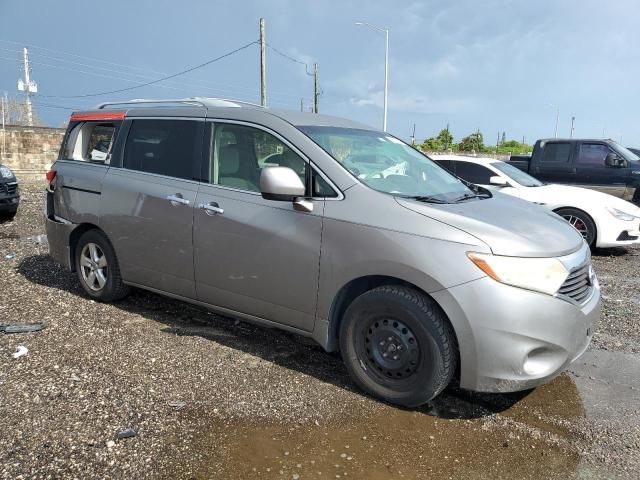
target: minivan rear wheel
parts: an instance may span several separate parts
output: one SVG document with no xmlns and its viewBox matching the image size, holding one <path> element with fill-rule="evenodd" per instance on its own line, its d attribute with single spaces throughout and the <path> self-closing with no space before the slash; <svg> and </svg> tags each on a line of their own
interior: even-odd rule
<svg viewBox="0 0 640 480">
<path fill-rule="evenodd" d="M 457 364 L 457 352 L 455 336 L 447 319 L 432 299 L 413 289 L 402 286 L 382 286 L 366 292 L 355 299 L 346 310 L 340 329 L 340 346 L 343 359 L 350 374 L 358 386 L 367 393 L 392 403 L 408 407 L 415 407 L 427 402 L 439 394 L 452 380 Z"/>
<path fill-rule="evenodd" d="M 83 288 L 87 294 L 96 300 L 106 302 L 121 300 L 128 295 L 130 288 L 123 283 L 115 251 L 106 236 L 98 230 L 89 230 L 80 237 L 75 249 L 75 262 L 78 278 Z"/>
</svg>

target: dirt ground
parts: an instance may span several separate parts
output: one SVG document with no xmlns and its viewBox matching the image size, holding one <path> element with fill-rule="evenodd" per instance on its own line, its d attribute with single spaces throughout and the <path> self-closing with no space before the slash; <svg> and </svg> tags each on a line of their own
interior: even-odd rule
<svg viewBox="0 0 640 480">
<path fill-rule="evenodd" d="M 390 479 L 439 478 L 637 478 L 640 461 L 640 294 L 640 247 L 594 252 L 594 264 L 603 288 L 604 313 L 589 351 L 564 374 L 534 391 L 508 395 L 482 395 L 451 389 L 421 409 L 406 410 L 384 404 L 360 393 L 348 377 L 340 358 L 297 336 L 225 318 L 196 307 L 138 290 L 121 303 L 111 305 L 92 302 L 82 291 L 75 277 L 50 260 L 41 217 L 42 195 L 40 186 L 26 185 L 17 219 L 0 225 L 0 323 L 46 322 L 46 329 L 37 333 L 0 334 L 0 479 L 41 478 L 292 479 L 323 478 Z M 13 355 L 21 345 L 29 352 L 16 360 Z"/>
</svg>

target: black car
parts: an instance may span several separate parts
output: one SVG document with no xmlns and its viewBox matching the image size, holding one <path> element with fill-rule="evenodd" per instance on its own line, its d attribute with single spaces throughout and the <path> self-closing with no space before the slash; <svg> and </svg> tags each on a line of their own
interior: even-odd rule
<svg viewBox="0 0 640 480">
<path fill-rule="evenodd" d="M 589 139 L 554 139 L 537 140 L 531 157 L 519 156 L 511 156 L 509 163 L 544 182 L 579 186 L 600 191 L 640 204 L 640 157 L 628 149 L 611 140 Z"/>
<path fill-rule="evenodd" d="M 0 221 L 12 220 L 16 215 L 20 199 L 18 184 L 16 177 L 8 167 L 0 164 Z"/>
<path fill-rule="evenodd" d="M 637 148 L 627 147 L 627 149 L 636 155 L 640 156 L 640 148 Z"/>
</svg>

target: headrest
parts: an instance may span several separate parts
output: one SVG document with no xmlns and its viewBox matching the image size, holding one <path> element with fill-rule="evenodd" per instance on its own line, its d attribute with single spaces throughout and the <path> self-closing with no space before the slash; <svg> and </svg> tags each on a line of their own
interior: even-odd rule
<svg viewBox="0 0 640 480">
<path fill-rule="evenodd" d="M 220 149 L 218 162 L 219 170 L 219 175 L 226 176 L 237 174 L 240 166 L 240 154 L 238 144 L 229 144 Z"/>
</svg>

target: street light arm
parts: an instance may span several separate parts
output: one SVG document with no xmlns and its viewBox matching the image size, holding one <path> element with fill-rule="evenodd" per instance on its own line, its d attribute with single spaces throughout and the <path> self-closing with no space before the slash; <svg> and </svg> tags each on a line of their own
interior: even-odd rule
<svg viewBox="0 0 640 480">
<path fill-rule="evenodd" d="M 382 28 L 371 24 L 367 22 L 355 22 L 355 25 L 360 26 L 367 26 L 382 33 L 387 33 L 388 35 L 388 29 Z"/>
</svg>

